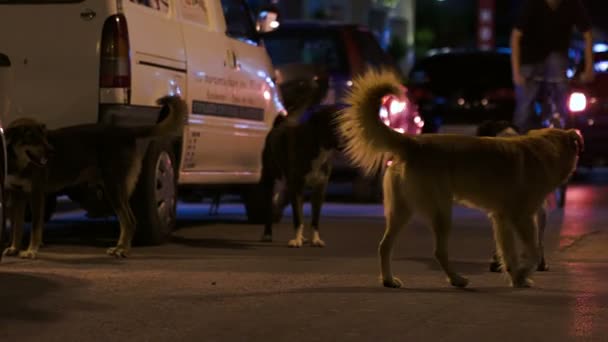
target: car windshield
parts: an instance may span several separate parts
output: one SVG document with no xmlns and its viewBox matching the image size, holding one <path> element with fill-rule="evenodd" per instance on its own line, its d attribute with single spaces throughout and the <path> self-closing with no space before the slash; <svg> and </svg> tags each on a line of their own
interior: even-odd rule
<svg viewBox="0 0 608 342">
<path fill-rule="evenodd" d="M 394 63 L 387 53 L 383 50 L 376 39 L 370 31 L 354 31 L 353 37 L 355 44 L 357 44 L 362 59 L 366 65 L 370 65 L 374 67 L 393 66 Z"/>
<path fill-rule="evenodd" d="M 463 53 L 461 54 L 449 54 L 437 55 L 425 58 L 418 63 L 410 73 L 410 83 L 420 85 L 429 84 L 436 88 L 445 89 L 480 88 L 488 89 L 495 88 L 508 88 L 512 87 L 512 76 L 511 71 L 510 58 L 508 54 L 481 53 Z"/>
<path fill-rule="evenodd" d="M 38 4 L 43 5 L 52 4 L 73 3 L 79 3 L 85 1 L 83 0 L 0 0 L 0 4 Z"/>
<path fill-rule="evenodd" d="M 273 64 L 277 66 L 294 63 L 315 64 L 324 65 L 331 72 L 345 72 L 348 64 L 344 52 L 344 48 L 336 34 L 318 31 L 314 32 L 306 32 L 299 30 L 290 30 L 288 31 L 278 31 L 268 35 L 264 39 L 265 45 L 272 60 Z"/>
</svg>

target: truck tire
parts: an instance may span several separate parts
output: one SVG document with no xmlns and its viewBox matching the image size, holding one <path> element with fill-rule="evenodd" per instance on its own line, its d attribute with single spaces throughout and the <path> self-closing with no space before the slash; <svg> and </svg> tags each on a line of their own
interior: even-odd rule
<svg viewBox="0 0 608 342">
<path fill-rule="evenodd" d="M 169 143 L 158 141 L 152 141 L 149 146 L 143 161 L 138 183 L 131 200 L 131 206 L 136 219 L 136 229 L 133 243 L 140 245 L 159 245 L 166 241 L 175 227 L 176 219 L 177 187 L 177 182 L 174 153 Z"/>
</svg>

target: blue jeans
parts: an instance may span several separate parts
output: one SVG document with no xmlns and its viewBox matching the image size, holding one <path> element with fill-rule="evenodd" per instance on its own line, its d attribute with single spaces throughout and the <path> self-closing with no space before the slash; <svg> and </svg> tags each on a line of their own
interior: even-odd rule
<svg viewBox="0 0 608 342">
<path fill-rule="evenodd" d="M 521 72 L 526 81 L 523 86 L 515 86 L 515 91 L 516 107 L 513 119 L 513 123 L 519 128 L 521 133 L 524 133 L 531 129 L 540 128 L 540 122 L 547 118 L 543 117 L 539 121 L 533 109 L 536 102 L 539 98 L 542 86 L 549 87 L 553 102 L 557 107 L 556 109 L 564 116 L 567 111 L 566 105 L 568 90 L 568 82 L 566 74 L 568 63 L 567 57 L 556 53 L 552 53 L 546 58 L 544 62 L 536 64 L 526 64 L 521 66 Z M 544 116 L 550 115 L 552 113 L 543 113 Z"/>
</svg>

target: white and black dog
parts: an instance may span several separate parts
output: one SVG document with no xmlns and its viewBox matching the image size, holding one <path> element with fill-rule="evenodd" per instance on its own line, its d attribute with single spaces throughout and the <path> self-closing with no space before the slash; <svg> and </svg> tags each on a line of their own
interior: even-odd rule
<svg viewBox="0 0 608 342">
<path fill-rule="evenodd" d="M 304 188 L 311 188 L 312 226 L 313 232 L 311 244 L 316 247 L 325 247 L 325 242 L 320 238 L 319 227 L 320 214 L 331 172 L 332 153 L 339 147 L 335 116 L 339 109 L 337 105 L 312 110 L 295 120 L 285 118 L 273 128 L 267 137 L 263 155 L 263 165 L 261 181 L 263 192 L 264 207 L 266 211 L 263 241 L 272 241 L 272 226 L 275 216 L 274 210 L 283 210 L 283 203 L 274 203 L 274 195 L 275 182 L 282 181 L 286 185 L 287 199 L 291 204 L 293 215 L 293 223 L 295 231 L 295 237 L 287 243 L 289 247 L 301 247 L 306 240 L 303 234 L 304 227 L 303 216 Z"/>
<path fill-rule="evenodd" d="M 477 131 L 477 136 L 502 137 L 515 136 L 519 135 L 519 129 L 513 124 L 504 120 L 496 120 L 494 121 L 488 120 L 479 125 Z M 538 210 L 536 216 L 538 231 L 538 240 L 540 252 L 540 260 L 536 270 L 540 271 L 547 271 L 549 268 L 545 260 L 544 253 L 544 234 L 546 223 L 546 209 L 543 207 Z M 501 270 L 500 263 L 495 252 L 489 267 L 491 272 L 500 272 Z"/>
</svg>

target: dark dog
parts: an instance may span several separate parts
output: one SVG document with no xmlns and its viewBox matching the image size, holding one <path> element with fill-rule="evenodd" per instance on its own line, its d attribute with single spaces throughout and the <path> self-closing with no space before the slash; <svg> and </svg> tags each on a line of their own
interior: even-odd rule
<svg viewBox="0 0 608 342">
<path fill-rule="evenodd" d="M 503 137 L 510 136 L 515 136 L 519 135 L 517 127 L 509 122 L 502 120 L 497 121 L 485 121 L 477 128 L 477 136 Z M 538 239 L 540 251 L 540 260 L 537 269 L 539 271 L 547 271 L 549 268 L 544 257 L 544 234 L 546 223 L 546 212 L 545 208 L 542 208 L 537 211 L 536 217 L 538 229 Z M 495 252 L 489 267 L 491 272 L 501 272 L 501 265 Z"/>
<path fill-rule="evenodd" d="M 263 200 L 266 204 L 265 226 L 262 241 L 272 241 L 273 207 L 278 206 L 281 211 L 283 206 L 279 202 L 273 206 L 273 194 L 276 181 L 281 180 L 285 182 L 288 199 L 292 206 L 295 237 L 287 243 L 291 247 L 301 247 L 305 240 L 303 236 L 303 204 L 305 187 L 311 187 L 312 226 L 313 230 L 312 245 L 322 248 L 325 244 L 319 234 L 319 223 L 320 213 L 331 171 L 332 152 L 338 148 L 338 138 L 334 118 L 339 107 L 334 106 L 312 111 L 300 117 L 297 121 L 285 118 L 273 128 L 267 137 L 263 155 L 263 165 L 261 183 L 263 190 Z"/>
<path fill-rule="evenodd" d="M 42 241 L 44 206 L 45 194 L 56 193 L 68 188 L 94 184 L 101 186 L 120 223 L 120 235 L 117 245 L 107 250 L 108 255 L 124 257 L 129 253 L 136 223 L 129 203 L 129 199 L 137 183 L 145 151 L 137 145 L 138 140 L 157 136 L 180 135 L 187 112 L 187 106 L 179 97 L 163 97 L 157 101 L 161 107 L 162 122 L 150 127 L 121 127 L 95 124 L 74 126 L 47 131 L 45 127 L 32 119 L 18 119 L 9 126 L 6 132 L 8 156 L 8 174 L 7 187 L 9 198 L 9 213 L 13 234 L 11 246 L 3 252 L 7 255 L 18 255 L 24 258 L 35 258 Z M 28 250 L 20 252 L 25 207 L 28 200 L 32 210 L 32 232 Z"/>
</svg>

